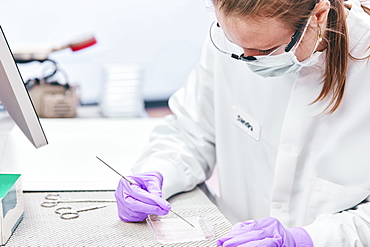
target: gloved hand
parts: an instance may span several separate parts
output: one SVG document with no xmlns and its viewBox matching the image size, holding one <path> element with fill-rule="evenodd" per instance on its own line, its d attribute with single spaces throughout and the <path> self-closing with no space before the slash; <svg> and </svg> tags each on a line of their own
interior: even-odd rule
<svg viewBox="0 0 370 247">
<path fill-rule="evenodd" d="M 162 190 L 163 177 L 158 171 L 154 171 L 133 175 L 135 176 L 128 176 L 127 179 L 137 184 L 130 184 L 125 179 L 121 179 L 115 192 L 115 197 L 117 202 L 119 218 L 126 222 L 134 222 L 143 221 L 149 214 L 164 215 L 168 213 L 171 208 L 170 204 L 166 200 L 162 199 Z"/>
<path fill-rule="evenodd" d="M 277 219 L 269 217 L 259 220 L 237 223 L 226 237 L 217 240 L 217 246 L 228 247 L 240 246 L 247 247 L 257 246 L 264 247 L 272 246 L 281 247 L 314 247 L 310 236 L 303 228 L 297 227 L 285 229 Z"/>
</svg>

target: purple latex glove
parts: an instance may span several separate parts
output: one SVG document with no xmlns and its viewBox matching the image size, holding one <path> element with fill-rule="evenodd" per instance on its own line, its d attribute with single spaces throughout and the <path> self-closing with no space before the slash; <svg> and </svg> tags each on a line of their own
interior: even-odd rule
<svg viewBox="0 0 370 247">
<path fill-rule="evenodd" d="M 237 223 L 226 237 L 220 238 L 217 242 L 217 246 L 228 247 L 240 246 L 247 247 L 257 246 L 264 247 L 269 247 L 273 246 L 280 247 L 313 247 L 313 243 L 311 238 L 307 232 L 303 228 L 299 227 L 285 229 L 277 219 L 269 217 L 260 220 Z"/>
<path fill-rule="evenodd" d="M 164 215 L 168 213 L 171 208 L 170 204 L 166 200 L 162 199 L 162 187 L 163 177 L 158 171 L 142 173 L 127 177 L 128 179 L 137 184 L 130 184 L 125 179 L 121 179 L 115 192 L 118 209 L 118 214 L 120 219 L 126 222 L 134 222 L 143 221 L 149 214 Z"/>
</svg>

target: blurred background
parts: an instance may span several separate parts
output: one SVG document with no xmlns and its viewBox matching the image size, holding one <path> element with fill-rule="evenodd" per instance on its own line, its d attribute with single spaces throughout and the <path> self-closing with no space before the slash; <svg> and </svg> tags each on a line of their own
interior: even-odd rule
<svg viewBox="0 0 370 247">
<path fill-rule="evenodd" d="M 202 45 L 208 33 L 208 28 L 213 18 L 213 14 L 209 0 L 74 0 L 1 0 L 0 5 L 0 24 L 13 51 L 21 49 L 35 50 L 59 46 L 86 35 L 93 35 L 98 43 L 87 48 L 74 52 L 70 48 L 49 53 L 48 58 L 56 62 L 58 66 L 58 70 L 63 72 L 63 79 L 54 78 L 62 84 L 67 82 L 78 87 L 79 99 L 79 106 L 99 106 L 99 111 L 103 112 L 103 116 L 109 117 L 132 116 L 119 113 L 128 105 L 122 105 L 123 101 L 132 98 L 128 104 L 138 100 L 146 108 L 166 106 L 169 96 L 184 84 L 188 74 L 198 61 Z M 46 63 L 34 62 L 18 64 L 22 76 L 25 81 L 34 78 L 42 78 L 48 69 Z M 130 91 L 136 91 L 131 96 L 124 94 Z M 119 107 L 118 114 L 113 107 Z M 117 98 L 117 94 L 121 92 L 121 96 Z"/>
</svg>

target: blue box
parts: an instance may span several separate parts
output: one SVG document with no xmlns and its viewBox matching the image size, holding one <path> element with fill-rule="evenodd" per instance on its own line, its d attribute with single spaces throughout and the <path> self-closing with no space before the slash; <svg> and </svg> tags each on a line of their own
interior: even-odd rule
<svg viewBox="0 0 370 247">
<path fill-rule="evenodd" d="M 23 218 L 24 210 L 24 204 L 23 193 L 21 187 L 21 183 L 20 174 L 0 174 L 0 244 L 4 246 L 20 222 Z"/>
</svg>

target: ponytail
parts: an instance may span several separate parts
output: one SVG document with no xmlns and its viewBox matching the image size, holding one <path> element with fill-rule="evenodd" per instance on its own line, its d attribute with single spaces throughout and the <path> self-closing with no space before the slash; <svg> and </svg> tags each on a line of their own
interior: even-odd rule
<svg viewBox="0 0 370 247">
<path fill-rule="evenodd" d="M 329 104 L 324 111 L 328 110 L 331 106 L 329 113 L 333 113 L 339 106 L 343 98 L 345 88 L 347 68 L 349 55 L 349 47 L 348 32 L 346 23 L 344 2 L 340 0 L 331 0 L 331 8 L 328 15 L 325 39 L 327 45 L 326 64 L 325 72 L 323 78 L 323 88 L 316 100 L 313 103 L 317 102 L 331 95 L 331 99 Z"/>
<path fill-rule="evenodd" d="M 317 102 L 324 99 L 329 95 L 331 95 L 331 99 L 329 104 L 324 111 L 328 110 L 330 107 L 329 114 L 333 113 L 339 106 L 343 99 L 345 87 L 348 62 L 349 58 L 356 60 L 368 59 L 370 57 L 360 58 L 360 59 L 352 57 L 349 52 L 349 48 L 348 31 L 346 21 L 345 9 L 351 7 L 341 0 L 330 0 L 331 4 L 331 8 L 328 17 L 326 35 L 324 38 L 327 44 L 326 63 L 325 73 L 323 77 L 323 89 L 317 98 L 313 103 Z M 366 13 L 370 15 L 370 9 L 362 4 L 362 7 Z"/>
</svg>

